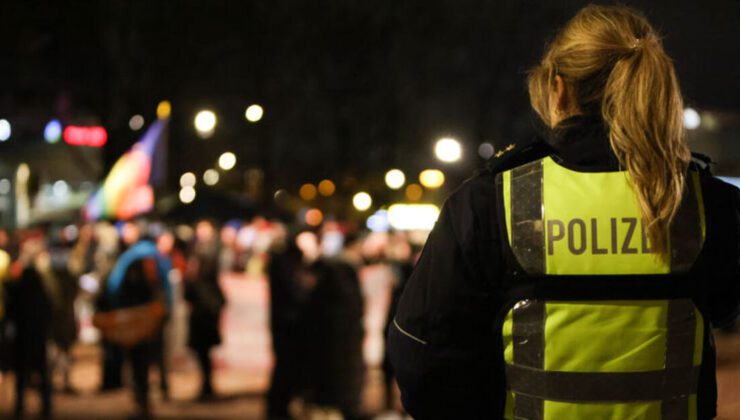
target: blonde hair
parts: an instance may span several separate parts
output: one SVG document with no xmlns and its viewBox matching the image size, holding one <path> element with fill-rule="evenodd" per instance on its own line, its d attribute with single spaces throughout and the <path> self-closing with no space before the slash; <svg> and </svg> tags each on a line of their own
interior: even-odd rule
<svg viewBox="0 0 740 420">
<path fill-rule="evenodd" d="M 632 9 L 622 6 L 601 6 L 589 5 L 578 12 L 557 35 L 546 51 L 540 64 L 531 71 L 528 78 L 528 87 L 532 107 L 550 127 L 549 95 L 553 88 L 555 76 L 560 75 L 581 112 L 588 114 L 600 114 L 609 130 L 610 144 L 621 166 L 627 170 L 635 192 L 653 251 L 663 260 L 667 260 L 669 252 L 668 233 L 670 225 L 680 205 L 686 181 L 686 174 L 691 156 L 685 141 L 683 122 L 683 103 L 678 82 L 672 62 L 663 49 L 660 38 L 643 15 Z"/>
</svg>

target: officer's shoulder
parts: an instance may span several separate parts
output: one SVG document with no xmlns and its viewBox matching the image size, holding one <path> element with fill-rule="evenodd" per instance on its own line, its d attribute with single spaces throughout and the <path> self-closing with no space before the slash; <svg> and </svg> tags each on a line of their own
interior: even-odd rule
<svg viewBox="0 0 740 420">
<path fill-rule="evenodd" d="M 496 175 L 505 171 L 553 154 L 554 150 L 545 141 L 535 140 L 523 144 L 511 143 L 501 148 L 492 156 L 484 167 L 478 170 L 451 193 L 445 201 L 446 207 L 453 209 L 469 208 L 471 203 L 489 201 L 495 194 L 494 184 Z"/>
<path fill-rule="evenodd" d="M 481 175 L 485 175 L 492 176 L 545 157 L 554 154 L 554 150 L 546 141 L 539 139 L 536 139 L 522 144 L 516 143 L 511 143 L 497 151 L 489 160 L 485 168 L 480 171 Z"/>
<path fill-rule="evenodd" d="M 715 163 L 709 156 L 695 152 L 691 152 L 691 159 L 689 164 L 691 169 L 695 170 L 703 174 L 711 175 L 711 165 Z"/>
</svg>

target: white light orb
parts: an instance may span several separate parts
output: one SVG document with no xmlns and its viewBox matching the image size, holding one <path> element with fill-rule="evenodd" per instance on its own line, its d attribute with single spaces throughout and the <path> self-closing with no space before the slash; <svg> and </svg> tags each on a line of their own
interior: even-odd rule
<svg viewBox="0 0 740 420">
<path fill-rule="evenodd" d="M 129 126 L 131 130 L 136 131 L 140 130 L 144 125 L 145 123 L 143 116 L 137 114 L 137 115 L 132 116 L 129 121 Z"/>
<path fill-rule="evenodd" d="M 209 110 L 202 110 L 196 114 L 194 121 L 195 127 L 199 135 L 204 138 L 210 136 L 213 132 L 215 128 L 217 121 L 216 115 L 213 111 Z"/>
<path fill-rule="evenodd" d="M 5 141 L 9 139 L 11 135 L 12 130 L 11 129 L 11 125 L 8 120 L 4 119 L 0 119 L 0 141 Z"/>
<path fill-rule="evenodd" d="M 353 206 L 359 211 L 366 211 L 371 207 L 372 203 L 372 197 L 368 193 L 364 192 L 360 192 L 355 194 L 353 198 Z"/>
<path fill-rule="evenodd" d="M 194 173 L 190 172 L 185 172 L 180 178 L 180 186 L 183 187 L 194 187 L 196 183 L 196 177 Z"/>
<path fill-rule="evenodd" d="M 203 180 L 206 185 L 211 186 L 215 185 L 219 182 L 220 176 L 217 170 L 213 169 L 209 169 L 204 172 L 203 176 Z"/>
<path fill-rule="evenodd" d="M 226 152 L 219 156 L 218 163 L 219 167 L 224 170 L 229 170 L 233 169 L 236 164 L 237 159 L 234 153 L 230 152 Z"/>
<path fill-rule="evenodd" d="M 700 115 L 697 111 L 692 108 L 685 108 L 683 114 L 683 120 L 685 128 L 691 130 L 697 129 L 701 124 L 701 119 Z"/>
<path fill-rule="evenodd" d="M 395 190 L 400 189 L 404 185 L 406 180 L 405 175 L 401 170 L 397 169 L 391 169 L 386 173 L 385 178 L 386 185 L 390 188 Z"/>
<path fill-rule="evenodd" d="M 196 196 L 196 193 L 194 188 L 190 186 L 186 187 L 184 187 L 180 190 L 179 194 L 179 198 L 182 203 L 188 204 L 193 202 Z"/>
<path fill-rule="evenodd" d="M 458 140 L 451 138 L 443 138 L 438 140 L 435 146 L 435 154 L 438 159 L 443 162 L 448 163 L 459 161 L 462 155 L 462 148 L 460 143 Z"/>
<path fill-rule="evenodd" d="M 260 105 L 256 104 L 252 104 L 246 109 L 245 114 L 245 118 L 249 121 L 254 123 L 260 121 L 264 114 L 264 110 Z"/>
</svg>

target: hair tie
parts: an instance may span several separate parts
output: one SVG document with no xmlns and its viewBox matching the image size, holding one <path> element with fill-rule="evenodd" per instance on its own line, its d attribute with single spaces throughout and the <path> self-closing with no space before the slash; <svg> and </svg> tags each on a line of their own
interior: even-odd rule
<svg viewBox="0 0 740 420">
<path fill-rule="evenodd" d="M 642 46 L 643 41 L 642 38 L 635 38 L 633 42 L 630 47 L 633 51 L 635 51 L 641 48 Z"/>
</svg>

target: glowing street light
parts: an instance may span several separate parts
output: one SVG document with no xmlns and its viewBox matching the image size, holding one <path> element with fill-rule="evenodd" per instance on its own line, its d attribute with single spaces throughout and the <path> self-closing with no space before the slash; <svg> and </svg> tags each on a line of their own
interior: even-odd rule
<svg viewBox="0 0 740 420">
<path fill-rule="evenodd" d="M 395 190 L 400 189 L 404 185 L 406 180 L 405 175 L 401 170 L 397 169 L 391 169 L 386 173 L 385 178 L 386 185 L 390 188 Z"/>
<path fill-rule="evenodd" d="M 234 153 L 230 152 L 225 152 L 220 156 L 218 160 L 218 164 L 220 168 L 227 171 L 233 169 L 236 164 L 236 157 Z"/>
<path fill-rule="evenodd" d="M 185 204 L 189 204 L 193 202 L 196 196 L 196 192 L 194 188 L 189 186 L 188 187 L 184 187 L 180 190 L 179 194 L 179 198 L 181 202 Z"/>
<path fill-rule="evenodd" d="M 366 211 L 371 207 L 372 203 L 372 197 L 368 193 L 364 192 L 359 192 L 353 196 L 353 206 L 359 211 Z"/>
<path fill-rule="evenodd" d="M 170 117 L 171 113 L 171 105 L 170 101 L 166 100 L 164 100 L 159 102 L 156 111 L 157 117 L 160 119 L 166 119 Z"/>
<path fill-rule="evenodd" d="M 65 197 L 69 192 L 69 185 L 63 180 L 57 180 L 52 186 L 52 191 L 55 196 L 60 197 Z"/>
<path fill-rule="evenodd" d="M 212 135 L 216 125 L 217 121 L 216 115 L 213 111 L 209 110 L 202 110 L 197 113 L 194 120 L 194 124 L 197 131 L 200 137 L 204 138 L 208 138 Z"/>
<path fill-rule="evenodd" d="M 245 117 L 249 122 L 255 123 L 261 120 L 264 114 L 264 110 L 260 105 L 256 104 L 252 104 L 246 109 L 245 113 Z"/>
<path fill-rule="evenodd" d="M 211 186 L 215 185 L 219 182 L 220 176 L 217 170 L 213 169 L 209 169 L 204 172 L 203 176 L 203 180 L 206 185 Z"/>
<path fill-rule="evenodd" d="M 62 124 L 57 119 L 53 119 L 47 123 L 44 129 L 44 137 L 47 143 L 52 144 L 57 143 L 61 139 L 63 130 Z"/>
<path fill-rule="evenodd" d="M 137 131 L 141 129 L 144 125 L 145 121 L 142 115 L 136 114 L 131 117 L 129 121 L 129 126 L 132 131 Z"/>
<path fill-rule="evenodd" d="M 411 201 L 417 201 L 421 199 L 423 194 L 423 190 L 421 186 L 417 184 L 411 184 L 406 187 L 405 194 L 406 198 Z"/>
<path fill-rule="evenodd" d="M 441 138 L 436 142 L 435 147 L 435 154 L 438 159 L 443 162 L 447 163 L 451 163 L 460 160 L 462 154 L 462 150 L 460 142 L 455 139 L 451 138 Z"/>
<path fill-rule="evenodd" d="M 182 174 L 180 178 L 180 186 L 184 188 L 187 187 L 194 187 L 196 183 L 196 177 L 194 173 L 190 172 L 185 172 L 187 173 Z"/>
<path fill-rule="evenodd" d="M 695 109 L 691 108 L 685 108 L 683 114 L 683 120 L 685 128 L 691 130 L 697 129 L 701 124 L 701 117 L 699 113 Z"/>
<path fill-rule="evenodd" d="M 318 192 L 323 196 L 328 197 L 332 195 L 333 195 L 336 190 L 336 188 L 335 183 L 328 179 L 323 179 L 318 185 Z"/>
<path fill-rule="evenodd" d="M 11 129 L 11 125 L 8 120 L 4 119 L 0 119 L 0 141 L 5 141 L 9 139 L 11 135 L 12 130 Z"/>
<path fill-rule="evenodd" d="M 484 159 L 489 159 L 494 155 L 495 151 L 494 147 L 491 143 L 485 142 L 479 146 L 478 151 L 480 157 Z"/>
<path fill-rule="evenodd" d="M 422 185 L 427 188 L 431 189 L 435 189 L 441 187 L 445 181 L 445 177 L 443 172 L 439 170 L 435 169 L 428 169 L 421 172 L 419 176 L 419 180 Z"/>
<path fill-rule="evenodd" d="M 319 209 L 313 208 L 307 211 L 304 218 L 306 223 L 310 226 L 319 226 L 322 222 L 324 217 L 322 212 Z"/>
<path fill-rule="evenodd" d="M 317 193 L 317 188 L 312 184 L 308 183 L 303 185 L 302 185 L 299 191 L 299 195 L 303 200 L 308 201 L 312 200 L 316 197 Z"/>
</svg>

